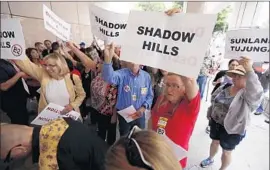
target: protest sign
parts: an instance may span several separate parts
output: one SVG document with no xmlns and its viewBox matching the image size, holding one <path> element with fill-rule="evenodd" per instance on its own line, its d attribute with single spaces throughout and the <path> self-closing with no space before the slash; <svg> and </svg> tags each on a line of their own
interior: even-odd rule
<svg viewBox="0 0 270 170">
<path fill-rule="evenodd" d="M 100 39 L 101 39 L 107 43 L 113 42 L 119 45 L 120 39 L 127 26 L 128 14 L 122 14 L 109 11 L 106 10 L 94 5 L 90 5 L 90 18 L 92 33 Z"/>
<path fill-rule="evenodd" d="M 64 107 L 51 103 L 50 103 L 31 123 L 32 124 L 38 125 L 42 125 L 46 124 L 51 121 L 62 117 L 70 117 L 75 120 L 79 120 L 78 119 L 80 116 L 80 114 L 74 111 L 72 111 L 64 115 L 61 115 L 60 113 L 64 108 Z"/>
<path fill-rule="evenodd" d="M 211 38 L 216 19 L 216 15 L 210 14 L 176 14 L 172 16 L 168 16 L 163 12 L 155 12 L 131 11 L 129 15 L 128 23 L 126 31 L 124 32 L 122 45 L 121 60 L 132 62 L 166 70 L 172 72 L 189 77 L 197 77 L 200 69 L 209 43 Z"/>
<path fill-rule="evenodd" d="M 23 33 L 20 21 L 19 19 L 2 19 L 1 17 L 1 30 L 0 34 L 1 42 L 1 58 L 4 59 L 17 59 L 21 60 L 25 58 L 25 42 Z"/>
<path fill-rule="evenodd" d="M 45 5 L 43 5 L 43 13 L 44 23 L 45 29 L 46 29 L 62 40 L 64 41 L 68 41 L 70 40 L 71 32 L 71 25 L 67 23 L 63 20 L 60 18 L 55 14 Z"/>
<path fill-rule="evenodd" d="M 239 59 L 239 57 L 244 56 L 250 57 L 253 61 L 258 62 L 269 61 L 269 29 L 258 29 L 254 28 L 252 29 L 248 29 L 232 30 L 227 32 L 226 36 L 225 57 L 226 58 L 234 58 Z"/>
</svg>

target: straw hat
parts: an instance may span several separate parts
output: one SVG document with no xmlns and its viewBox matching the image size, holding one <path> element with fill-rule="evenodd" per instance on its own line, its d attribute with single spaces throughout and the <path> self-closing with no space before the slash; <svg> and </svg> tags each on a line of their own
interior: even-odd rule
<svg viewBox="0 0 270 170">
<path fill-rule="evenodd" d="M 230 77 L 232 77 L 232 74 L 235 74 L 245 76 L 246 75 L 246 71 L 242 65 L 237 65 L 239 66 L 235 66 L 237 67 L 233 70 L 231 70 L 227 71 L 227 75 Z"/>
</svg>

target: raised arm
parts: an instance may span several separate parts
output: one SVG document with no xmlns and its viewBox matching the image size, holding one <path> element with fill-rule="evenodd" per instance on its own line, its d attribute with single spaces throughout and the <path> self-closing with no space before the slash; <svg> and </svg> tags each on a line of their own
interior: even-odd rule
<svg viewBox="0 0 270 170">
<path fill-rule="evenodd" d="M 31 77 L 39 81 L 40 82 L 42 78 L 42 76 L 45 71 L 43 68 L 38 66 L 30 61 L 28 57 L 27 57 L 23 60 L 13 60 L 15 63 L 20 69 L 20 70 L 24 72 Z"/>
<path fill-rule="evenodd" d="M 71 61 L 74 66 L 76 66 L 78 62 L 75 60 L 73 58 L 68 52 L 68 51 L 65 50 L 63 46 L 63 44 L 61 44 L 60 48 L 60 52 L 63 56 Z"/>
<path fill-rule="evenodd" d="M 94 71 L 96 70 L 97 63 L 89 58 L 87 55 L 82 52 L 77 48 L 76 48 L 72 42 L 67 42 L 66 44 L 68 48 L 70 48 L 76 55 L 81 61 L 85 67 L 90 69 Z"/>
<path fill-rule="evenodd" d="M 248 58 L 243 56 L 241 60 L 239 60 L 239 64 L 241 64 L 245 69 L 247 73 L 246 76 L 247 76 L 246 85 L 244 92 L 242 95 L 244 99 L 252 109 L 256 109 L 261 103 L 261 101 L 263 94 L 263 89 L 258 77 L 254 71 L 252 67 L 252 61 Z"/>
<path fill-rule="evenodd" d="M 112 59 L 114 55 L 114 46 L 112 43 L 111 45 L 107 45 L 105 48 L 104 55 L 104 62 L 102 70 L 102 76 L 105 81 L 111 84 L 118 85 L 120 82 L 122 77 L 121 70 L 119 71 L 114 71 L 113 67 L 112 66 Z"/>
<path fill-rule="evenodd" d="M 183 82 L 185 87 L 186 95 L 189 101 L 190 101 L 198 94 L 199 90 L 196 80 L 194 78 L 190 78 L 183 76 L 181 76 L 181 78 Z"/>
<path fill-rule="evenodd" d="M 19 72 L 15 74 L 12 78 L 8 79 L 8 77 L 5 71 L 6 70 L 1 69 L 1 66 L 0 68 L 0 90 L 2 91 L 6 91 L 8 90 L 15 85 L 17 81 L 21 78 L 25 76 L 28 76 L 23 72 Z"/>
</svg>

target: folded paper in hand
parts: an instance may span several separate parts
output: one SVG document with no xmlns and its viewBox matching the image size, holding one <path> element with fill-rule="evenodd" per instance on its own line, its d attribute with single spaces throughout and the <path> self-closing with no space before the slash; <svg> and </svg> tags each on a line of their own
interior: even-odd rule
<svg viewBox="0 0 270 170">
<path fill-rule="evenodd" d="M 128 123 L 139 118 L 140 117 L 136 114 L 136 110 L 133 105 L 130 106 L 122 110 L 118 111 L 118 112 L 126 121 Z"/>
<path fill-rule="evenodd" d="M 48 104 L 46 108 L 31 122 L 31 124 L 38 125 L 43 125 L 49 123 L 49 122 L 62 117 L 70 117 L 75 120 L 78 120 L 80 116 L 80 114 L 74 111 L 72 111 L 64 115 L 61 115 L 60 113 L 64 108 L 64 107 L 51 103 L 49 104 Z"/>
</svg>

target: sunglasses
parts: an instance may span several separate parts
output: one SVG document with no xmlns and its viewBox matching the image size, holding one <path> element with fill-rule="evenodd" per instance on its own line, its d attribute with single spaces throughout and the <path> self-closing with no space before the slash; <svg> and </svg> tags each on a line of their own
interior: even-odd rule
<svg viewBox="0 0 270 170">
<path fill-rule="evenodd" d="M 128 135 L 125 140 L 125 150 L 127 159 L 132 166 L 136 166 L 142 168 L 144 168 L 148 170 L 154 170 L 153 166 L 146 160 L 145 159 L 143 155 L 142 151 L 137 141 L 133 138 L 132 137 L 133 134 L 141 130 L 139 127 L 135 126 L 134 126 Z"/>
</svg>

